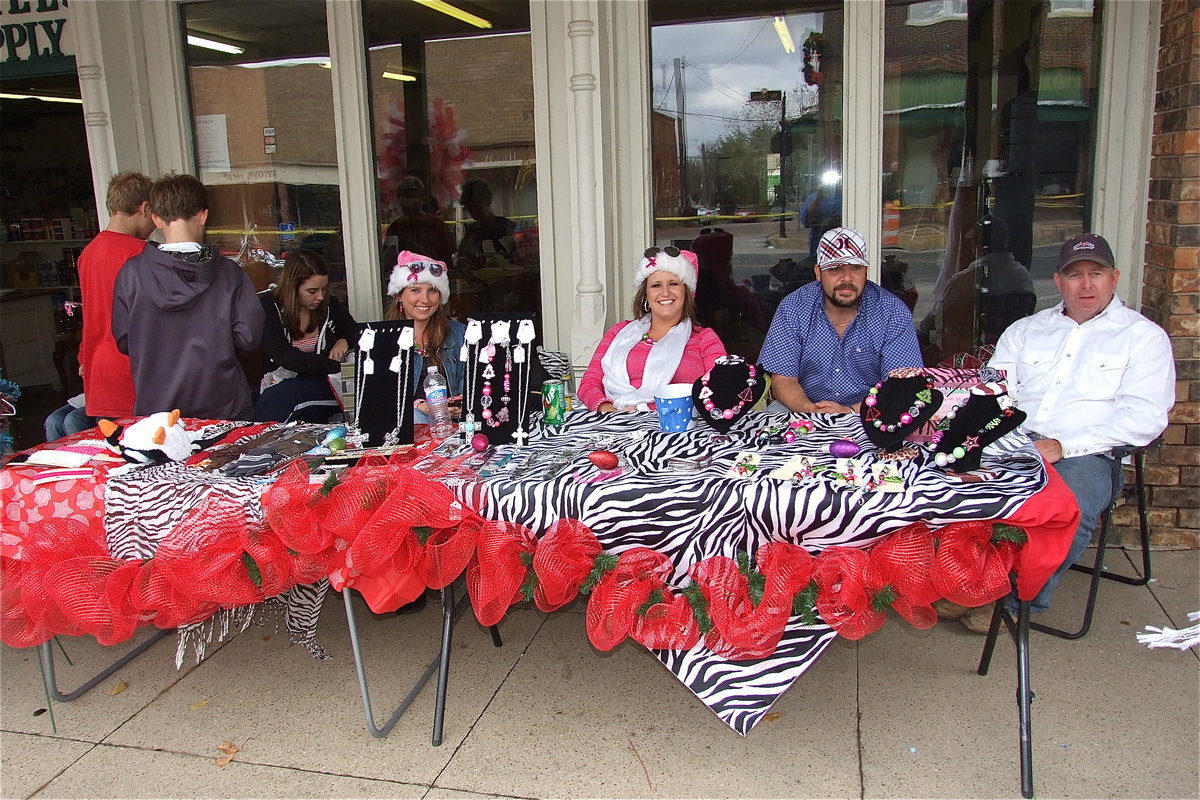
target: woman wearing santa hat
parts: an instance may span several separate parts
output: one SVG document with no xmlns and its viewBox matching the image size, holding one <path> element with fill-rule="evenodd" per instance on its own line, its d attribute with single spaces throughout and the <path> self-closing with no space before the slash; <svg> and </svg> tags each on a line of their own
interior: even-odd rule
<svg viewBox="0 0 1200 800">
<path fill-rule="evenodd" d="M 694 295 L 697 277 L 695 254 L 672 247 L 647 249 L 638 265 L 635 277 L 638 288 L 633 301 L 634 319 L 618 323 L 606 333 L 599 343 L 578 388 L 578 398 L 589 410 L 602 412 L 648 410 L 654 407 L 653 398 L 666 384 L 680 383 L 691 384 L 711 369 L 716 359 L 726 354 L 725 347 L 713 331 L 696 324 Z"/>
<path fill-rule="evenodd" d="M 465 340 L 465 325 L 448 317 L 444 308 L 450 297 L 450 285 L 445 262 L 402 250 L 389 279 L 387 291 L 393 300 L 384 317 L 389 320 L 412 320 L 414 336 L 414 361 L 411 372 L 417 397 L 421 397 L 423 380 L 428 365 L 436 365 L 447 382 L 452 399 L 451 412 L 458 413 L 463 388 L 464 368 L 459 356 Z M 425 400 L 418 399 L 414 415 L 414 423 L 425 424 L 429 422 Z"/>
</svg>

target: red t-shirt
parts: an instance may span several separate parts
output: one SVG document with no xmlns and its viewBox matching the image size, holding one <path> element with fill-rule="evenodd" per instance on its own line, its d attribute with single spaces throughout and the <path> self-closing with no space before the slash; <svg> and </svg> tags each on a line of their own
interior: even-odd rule
<svg viewBox="0 0 1200 800">
<path fill-rule="evenodd" d="M 142 251 L 147 244 L 144 240 L 125 234 L 106 230 L 101 232 L 84 248 L 78 262 L 78 269 L 84 325 L 79 357 L 82 368 L 87 413 L 91 416 L 132 416 L 135 396 L 129 358 L 117 349 L 112 333 L 112 310 L 114 286 L 117 273 L 127 260 Z"/>
</svg>

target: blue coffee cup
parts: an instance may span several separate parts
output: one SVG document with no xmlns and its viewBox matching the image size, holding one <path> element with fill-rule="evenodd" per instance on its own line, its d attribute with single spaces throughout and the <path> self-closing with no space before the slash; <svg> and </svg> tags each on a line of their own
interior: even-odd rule
<svg viewBox="0 0 1200 800">
<path fill-rule="evenodd" d="M 685 431 L 692 427 L 694 406 L 692 395 L 692 384 L 669 384 L 659 391 L 654 398 L 660 425 L 660 431 L 673 433 Z"/>
</svg>

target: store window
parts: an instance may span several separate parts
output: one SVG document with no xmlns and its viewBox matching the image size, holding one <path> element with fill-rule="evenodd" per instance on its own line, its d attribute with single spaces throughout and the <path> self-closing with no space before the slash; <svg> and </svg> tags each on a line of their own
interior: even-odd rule
<svg viewBox="0 0 1200 800">
<path fill-rule="evenodd" d="M 480 313 L 539 314 L 541 306 L 532 58 L 527 2 L 477 4 L 457 3 L 453 11 L 474 10 L 460 16 L 421 4 L 364 0 L 363 9 L 377 174 L 377 218 L 382 284 L 385 288 L 398 251 L 411 250 L 450 263 L 450 315 L 461 319 Z"/>
<path fill-rule="evenodd" d="M 784 296 L 814 278 L 816 242 L 822 232 L 841 223 L 842 63 L 842 11 L 825 2 L 753 3 L 753 15 L 741 4 L 684 3 L 654 0 L 649 5 L 651 27 L 652 133 L 653 202 L 656 245 L 676 245 L 698 253 L 700 273 L 696 298 L 701 324 L 713 328 L 731 352 L 756 360 L 774 311 Z"/>
<path fill-rule="evenodd" d="M 1059 301 L 1052 279 L 1059 244 L 1089 227 L 1100 30 L 1090 0 L 1039 2 L 907 2 L 888 0 L 885 27 L 883 182 L 883 280 L 909 300 L 929 365 L 991 345 L 1010 322 Z"/>
<path fill-rule="evenodd" d="M 341 212 L 325 0 L 291 0 L 287 3 L 264 3 L 241 0 L 214 0 L 180 6 L 187 39 L 186 53 L 198 176 L 208 188 L 211 207 L 206 232 L 207 242 L 244 265 L 258 285 L 271 276 L 264 266 L 278 270 L 288 251 L 301 248 L 319 253 L 330 265 L 334 291 L 344 296 L 346 267 L 342 253 Z"/>
</svg>

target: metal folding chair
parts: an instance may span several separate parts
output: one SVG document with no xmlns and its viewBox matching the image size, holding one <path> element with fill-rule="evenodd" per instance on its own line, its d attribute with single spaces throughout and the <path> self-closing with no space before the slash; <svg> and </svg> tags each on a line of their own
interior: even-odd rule
<svg viewBox="0 0 1200 800">
<path fill-rule="evenodd" d="M 1112 510 L 1117 506 L 1124 495 L 1124 491 L 1118 493 L 1110 507 L 1101 516 L 1100 534 L 1097 540 L 1095 560 L 1092 565 L 1072 564 L 1070 569 L 1091 575 L 1089 590 L 1085 603 L 1082 623 L 1078 630 L 1072 632 L 1041 623 L 1030 623 L 1031 629 L 1066 639 L 1080 639 L 1090 630 L 1099 585 L 1102 578 L 1133 586 L 1146 586 L 1151 577 L 1150 546 L 1144 477 L 1144 458 L 1146 450 L 1163 442 L 1161 436 L 1146 446 L 1114 448 L 1112 452 L 1115 460 L 1114 468 L 1121 469 L 1121 462 L 1125 456 L 1132 456 L 1135 478 L 1135 488 L 1138 506 L 1139 526 L 1142 560 L 1142 574 L 1132 576 L 1105 571 L 1103 567 L 1105 558 Z"/>
</svg>

